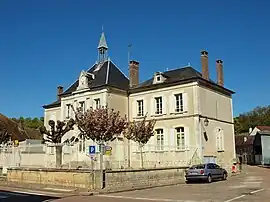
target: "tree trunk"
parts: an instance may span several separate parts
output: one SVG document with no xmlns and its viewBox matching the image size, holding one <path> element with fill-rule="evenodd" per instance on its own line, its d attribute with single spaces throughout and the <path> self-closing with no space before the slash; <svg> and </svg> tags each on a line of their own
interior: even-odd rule
<svg viewBox="0 0 270 202">
<path fill-rule="evenodd" d="M 130 147 L 131 142 L 129 138 L 128 140 L 128 168 L 132 167 L 131 166 L 131 162 L 130 155 L 131 145 Z"/>
<path fill-rule="evenodd" d="M 143 153 L 142 148 L 143 150 L 143 146 L 141 143 L 139 147 L 140 147 L 140 156 L 141 164 L 141 168 L 144 168 L 143 159 Z"/>
<path fill-rule="evenodd" d="M 56 150 L 56 167 L 59 168 L 61 167 L 62 163 L 62 146 L 57 145 L 55 146 Z"/>
</svg>

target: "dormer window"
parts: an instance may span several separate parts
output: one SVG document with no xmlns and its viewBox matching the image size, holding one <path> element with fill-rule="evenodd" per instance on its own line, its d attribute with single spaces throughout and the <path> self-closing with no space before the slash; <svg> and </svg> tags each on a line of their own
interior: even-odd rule
<svg viewBox="0 0 270 202">
<path fill-rule="evenodd" d="M 156 72 L 154 75 L 153 84 L 160 83 L 164 82 L 166 80 L 166 76 L 162 73 L 160 72 Z"/>
</svg>

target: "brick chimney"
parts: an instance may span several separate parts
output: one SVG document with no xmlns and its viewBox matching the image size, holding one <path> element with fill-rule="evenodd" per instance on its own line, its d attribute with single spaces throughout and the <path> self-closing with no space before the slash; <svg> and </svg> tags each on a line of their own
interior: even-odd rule
<svg viewBox="0 0 270 202">
<path fill-rule="evenodd" d="M 133 60 L 129 62 L 129 77 L 130 81 L 129 85 L 130 87 L 134 87 L 138 85 L 139 83 L 139 62 Z"/>
<path fill-rule="evenodd" d="M 208 60 L 208 52 L 204 50 L 202 50 L 201 53 L 201 57 L 202 73 L 202 77 L 207 80 L 209 80 L 209 75 Z"/>
<path fill-rule="evenodd" d="M 62 86 L 58 86 L 57 89 L 57 100 L 60 100 L 60 96 L 59 96 L 62 92 L 63 94 L 63 87 Z"/>
<path fill-rule="evenodd" d="M 218 60 L 216 61 L 217 77 L 217 84 L 221 86 L 224 86 L 224 82 L 223 67 L 223 62 L 222 60 Z"/>
</svg>

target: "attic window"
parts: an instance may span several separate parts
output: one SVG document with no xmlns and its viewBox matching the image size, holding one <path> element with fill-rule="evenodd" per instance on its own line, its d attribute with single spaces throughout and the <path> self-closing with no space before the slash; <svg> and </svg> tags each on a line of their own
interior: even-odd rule
<svg viewBox="0 0 270 202">
<path fill-rule="evenodd" d="M 166 79 L 164 75 L 160 72 L 156 72 L 154 75 L 154 79 L 153 83 L 155 84 L 156 83 L 161 83 L 165 81 Z"/>
</svg>

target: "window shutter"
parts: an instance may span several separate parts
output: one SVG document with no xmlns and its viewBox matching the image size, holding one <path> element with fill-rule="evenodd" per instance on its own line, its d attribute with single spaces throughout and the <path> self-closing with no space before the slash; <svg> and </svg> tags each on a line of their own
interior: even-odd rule
<svg viewBox="0 0 270 202">
<path fill-rule="evenodd" d="M 220 147 L 219 149 L 220 145 L 219 147 L 220 143 L 220 140 L 218 131 L 217 130 L 215 131 L 216 137 L 216 150 L 219 151 Z"/>
<path fill-rule="evenodd" d="M 185 127 L 184 129 L 185 139 L 185 148 L 186 150 L 190 150 L 190 140 L 189 127 Z"/>
<path fill-rule="evenodd" d="M 134 118 L 137 117 L 138 109 L 137 103 L 135 99 L 133 102 L 132 100 L 132 106 L 131 104 L 132 112 L 132 116 L 130 117 Z"/>
<path fill-rule="evenodd" d="M 147 105 L 147 101 L 145 100 L 143 100 L 143 109 L 144 115 L 143 113 L 144 117 L 147 113 L 148 116 L 149 114 L 148 110 L 149 112 Z"/>
<path fill-rule="evenodd" d="M 224 134 L 222 129 L 221 132 L 221 138 L 222 138 L 221 142 L 222 148 L 220 149 L 225 150 L 224 145 Z"/>
<path fill-rule="evenodd" d="M 64 112 L 65 116 L 64 118 L 65 120 L 68 116 L 68 105 L 66 103 L 64 106 L 64 110 L 65 114 Z"/>
<path fill-rule="evenodd" d="M 177 145 L 176 139 L 176 135 L 175 130 L 176 129 L 172 128 L 170 130 L 170 150 L 175 151 L 177 146 L 176 143 Z"/>
<path fill-rule="evenodd" d="M 169 112 L 171 113 L 175 113 L 175 106 L 176 106 L 175 102 L 175 98 L 174 94 L 171 94 L 169 97 Z"/>
<path fill-rule="evenodd" d="M 163 130 L 163 137 L 164 147 L 164 151 L 169 151 L 170 150 L 169 137 L 168 130 L 169 129 L 165 128 Z"/>
<path fill-rule="evenodd" d="M 183 106 L 184 112 L 187 112 L 188 110 L 188 97 L 187 93 L 183 93 Z"/>
<path fill-rule="evenodd" d="M 162 113 L 163 115 L 167 114 L 167 98 L 164 96 L 162 96 Z"/>
<path fill-rule="evenodd" d="M 155 115 L 156 105 L 154 97 L 152 97 L 151 100 L 151 105 L 150 103 L 151 107 L 151 115 Z"/>
</svg>

